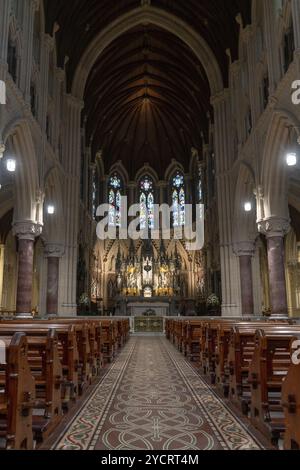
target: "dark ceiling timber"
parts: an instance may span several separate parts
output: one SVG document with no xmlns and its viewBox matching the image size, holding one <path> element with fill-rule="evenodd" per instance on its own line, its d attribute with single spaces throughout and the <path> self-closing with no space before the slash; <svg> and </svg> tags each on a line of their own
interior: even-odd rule
<svg viewBox="0 0 300 470">
<path fill-rule="evenodd" d="M 203 67 L 192 51 L 177 37 L 153 25 L 136 27 L 122 35 L 108 46 L 94 65 L 86 85 L 84 114 L 87 120 L 87 136 L 94 154 L 101 149 L 103 153 L 106 169 L 118 160 L 122 161 L 132 178 L 144 163 L 150 163 L 161 178 L 172 159 L 178 159 L 187 170 L 192 147 L 201 148 L 201 134 L 207 132 L 207 114 L 211 113 L 210 102 L 210 89 Z M 66 68 L 69 92 L 70 91 L 75 70 L 85 50 L 101 30 L 118 17 L 139 6 L 142 2 L 133 0 L 44 0 L 47 30 L 51 34 L 55 21 L 60 27 L 56 35 L 57 45 L 58 65 L 63 66 L 65 57 L 70 57 Z M 230 49 L 233 60 L 237 58 L 239 27 L 235 18 L 240 12 L 245 25 L 251 20 L 251 0 L 152 0 L 151 5 L 165 10 L 182 19 L 199 33 L 206 41 L 217 59 L 226 87 L 228 78 L 228 60 L 226 49 Z"/>
<path fill-rule="evenodd" d="M 187 169 L 186 165 L 190 161 L 191 147 L 201 147 L 201 131 L 206 128 L 207 118 L 206 114 L 210 107 L 209 100 L 209 85 L 202 67 L 188 47 L 173 35 L 153 26 L 136 28 L 121 36 L 106 49 L 95 65 L 87 84 L 85 98 L 87 121 L 87 128 L 92 139 L 93 153 L 102 148 L 105 162 L 111 164 L 119 160 L 123 162 L 132 177 L 146 161 L 162 176 L 171 160 L 176 158 Z"/>
</svg>

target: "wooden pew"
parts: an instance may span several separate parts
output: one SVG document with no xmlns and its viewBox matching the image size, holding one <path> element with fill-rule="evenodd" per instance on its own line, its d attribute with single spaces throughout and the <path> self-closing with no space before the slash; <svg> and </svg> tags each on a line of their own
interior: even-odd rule
<svg viewBox="0 0 300 470">
<path fill-rule="evenodd" d="M 228 360 L 229 348 L 231 329 L 234 325 L 238 325 L 242 328 L 250 324 L 254 326 L 260 325 L 262 326 L 270 324 L 268 323 L 274 324 L 274 322 L 269 320 L 268 321 L 255 317 L 250 318 L 220 318 L 209 321 L 206 328 L 206 370 L 209 371 L 212 384 L 217 383 L 222 389 L 224 394 L 228 395 Z"/>
<path fill-rule="evenodd" d="M 285 421 L 284 450 L 300 450 L 300 364 L 292 363 L 289 368 L 286 376 L 283 382 L 282 389 L 282 405 L 284 409 Z M 291 357 L 295 352 L 293 345 L 295 341 L 299 341 L 299 337 L 295 337 L 291 339 Z M 296 358 L 299 362 L 299 352 Z"/>
<path fill-rule="evenodd" d="M 55 322 L 62 325 L 67 324 L 76 325 L 76 334 L 78 342 L 79 358 L 83 368 L 83 387 L 91 383 L 92 379 L 98 375 L 102 366 L 101 326 L 100 320 L 96 319 L 88 319 L 84 317 L 80 318 L 70 318 L 58 317 L 54 319 L 44 321 L 43 323 L 51 324 Z"/>
<path fill-rule="evenodd" d="M 286 376 L 291 363 L 290 342 L 295 335 L 300 334 L 300 327 L 291 325 L 283 326 L 278 325 L 268 329 L 267 331 L 257 330 L 255 337 L 255 348 L 252 361 L 250 367 L 248 380 L 251 386 L 251 421 L 258 429 L 270 439 L 273 445 L 277 445 L 285 430 L 284 415 L 281 401 L 283 380 Z"/>
<path fill-rule="evenodd" d="M 102 323 L 102 346 L 103 358 L 105 363 L 111 363 L 113 360 L 115 356 L 115 341 L 113 325 L 113 321 L 111 320 L 104 320 L 103 318 Z"/>
<path fill-rule="evenodd" d="M 130 327 L 128 319 L 90 319 L 58 319 L 33 321 L 27 320 L 0 321 L 0 339 L 10 340 L 13 335 L 18 335 L 26 341 L 26 353 L 27 367 L 30 375 L 33 393 L 30 401 L 23 398 L 23 414 L 26 407 L 31 406 L 30 426 L 26 421 L 28 434 L 21 440 L 22 434 L 17 432 L 17 443 L 13 442 L 14 436 L 8 439 L 13 444 L 6 444 L 6 448 L 32 448 L 34 440 L 38 443 L 45 439 L 57 425 L 62 415 L 62 407 L 66 412 L 71 398 L 75 400 L 78 392 L 83 392 L 86 385 L 90 384 L 91 373 L 95 374 L 93 368 L 95 358 L 102 361 L 102 350 L 108 360 L 112 360 L 121 346 L 126 342 L 129 337 Z M 10 389 L 6 382 L 7 367 L 0 372 L 0 438 L 9 436 L 8 429 L 11 429 L 7 415 L 7 393 Z M 101 372 L 98 367 L 96 373 Z"/>
<path fill-rule="evenodd" d="M 4 441 L 5 449 L 12 450 L 33 450 L 32 414 L 33 402 L 35 399 L 35 382 L 30 370 L 27 358 L 28 347 L 26 336 L 22 333 L 16 333 L 11 337 L 2 337 L 1 340 L 6 350 L 6 364 L 0 364 L 0 436 Z"/>
<path fill-rule="evenodd" d="M 166 318 L 165 323 L 165 331 L 166 337 L 169 341 L 170 340 L 171 334 L 171 330 L 172 320 L 168 318 Z"/>
<path fill-rule="evenodd" d="M 237 319 L 217 318 L 216 319 L 212 319 L 206 322 L 205 329 L 205 341 L 202 345 L 203 351 L 202 357 L 203 363 L 203 370 L 210 378 L 212 384 L 216 384 L 216 367 L 218 367 L 218 376 L 221 384 L 222 382 L 226 357 L 228 350 L 228 337 L 227 335 L 231 328 L 237 321 Z M 219 340 L 219 346 L 217 345 Z"/>
<path fill-rule="evenodd" d="M 91 384 L 93 373 L 93 360 L 90 343 L 90 328 L 85 321 L 74 319 L 59 319 L 49 320 L 21 321 L 27 328 L 34 328 L 38 325 L 46 329 L 53 328 L 57 331 L 59 338 L 61 331 L 65 337 L 65 335 L 71 325 L 76 338 L 72 342 L 74 357 L 76 364 L 75 366 L 76 370 L 72 370 L 73 373 L 76 372 L 77 378 L 77 384 L 76 393 L 81 395 L 84 389 Z M 20 322 L 16 320 L 11 322 L 11 324 L 18 325 L 20 326 Z"/>
<path fill-rule="evenodd" d="M 0 322 L 0 328 L 6 326 L 7 328 L 11 328 L 10 332 L 17 331 L 25 331 L 30 335 L 43 333 L 45 336 L 48 332 L 50 327 L 55 329 L 58 336 L 59 342 L 60 357 L 62 364 L 63 376 L 64 380 L 62 386 L 62 400 L 64 408 L 69 408 L 71 399 L 73 402 L 79 394 L 80 385 L 79 362 L 79 355 L 77 346 L 76 329 L 74 324 L 63 324 L 32 321 L 21 321 Z"/>
<path fill-rule="evenodd" d="M 188 320 L 186 328 L 186 338 L 185 349 L 187 358 L 191 361 L 196 361 L 195 362 L 199 363 L 200 359 L 200 341 L 203 323 L 203 320 Z"/>
<path fill-rule="evenodd" d="M 27 358 L 31 373 L 35 381 L 35 398 L 33 408 L 33 427 L 35 440 L 41 443 L 57 425 L 62 417 L 62 391 L 63 375 L 57 335 L 54 329 L 29 331 L 23 328 L 27 338 Z M 9 335 L 13 335 L 18 328 L 0 325 L 0 339 Z"/>
<path fill-rule="evenodd" d="M 227 365 L 225 365 L 225 386 L 229 393 L 230 400 L 240 407 L 244 414 L 248 416 L 249 408 L 251 400 L 250 385 L 248 381 L 249 371 L 250 365 L 253 357 L 255 346 L 255 335 L 258 327 L 266 331 L 280 325 L 289 325 L 285 320 L 282 323 L 269 321 L 270 322 L 262 322 L 258 324 L 255 322 L 250 322 L 238 323 L 233 326 L 230 333 Z"/>
</svg>

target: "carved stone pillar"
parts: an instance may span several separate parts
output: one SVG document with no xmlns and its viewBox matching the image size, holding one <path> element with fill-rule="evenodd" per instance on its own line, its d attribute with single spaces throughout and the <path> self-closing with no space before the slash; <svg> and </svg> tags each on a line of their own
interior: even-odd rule
<svg viewBox="0 0 300 470">
<path fill-rule="evenodd" d="M 84 103 L 70 95 L 66 96 L 65 113 L 66 128 L 65 137 L 65 141 L 64 166 L 66 174 L 64 182 L 64 190 L 65 226 L 65 255 L 61 261 L 61 272 L 62 272 L 60 284 L 61 289 L 60 308 L 60 315 L 76 316 L 77 311 L 76 295 L 77 291 L 77 273 L 78 251 L 79 217 L 80 187 L 80 159 L 81 155 L 80 151 L 81 147 L 80 141 L 81 135 L 80 127 L 81 117 L 81 111 Z"/>
<path fill-rule="evenodd" d="M 240 291 L 238 275 L 238 260 L 234 253 L 233 234 L 233 218 L 232 209 L 230 202 L 234 198 L 233 191 L 234 188 L 231 171 L 234 157 L 234 148 L 233 143 L 231 101 L 230 92 L 226 89 L 212 98 L 211 101 L 214 109 L 215 127 L 215 151 L 217 192 L 220 244 L 220 254 L 222 285 L 222 316 L 238 316 L 241 314 L 240 309 Z"/>
<path fill-rule="evenodd" d="M 272 317 L 288 318 L 287 296 L 284 259 L 284 236 L 288 233 L 290 226 L 288 220 L 281 218 L 272 217 L 259 223 L 259 231 L 265 235 L 267 239 L 268 262 L 271 304 L 272 312 Z"/>
<path fill-rule="evenodd" d="M 0 26 L 0 79 L 6 80 L 7 62 L 8 39 L 9 35 L 9 21 L 11 5 L 11 0 L 2 0 L 1 3 Z"/>
<path fill-rule="evenodd" d="M 23 15 L 23 23 L 22 27 L 23 37 L 24 44 L 27 46 L 22 48 L 22 56 L 21 60 L 22 68 L 22 72 L 20 75 L 20 87 L 24 94 L 26 102 L 30 104 L 30 85 L 32 68 L 33 46 L 33 37 L 34 21 L 35 11 L 37 10 L 39 2 L 36 0 L 24 0 Z"/>
<path fill-rule="evenodd" d="M 280 70 L 278 58 L 278 53 L 274 45 L 276 42 L 278 32 L 277 32 L 275 27 L 276 23 L 275 16 L 275 11 L 274 2 L 267 1 L 263 1 L 264 17 L 264 23 L 265 43 L 269 73 L 270 93 L 272 95 L 276 88 L 277 84 L 280 79 Z"/>
<path fill-rule="evenodd" d="M 29 221 L 15 223 L 13 230 L 18 239 L 18 272 L 17 289 L 16 312 L 18 318 L 32 318 L 32 296 L 33 274 L 34 243 L 36 238 L 40 235 L 42 230 L 41 226 Z"/>
<path fill-rule="evenodd" d="M 254 254 L 254 244 L 251 242 L 243 242 L 237 244 L 236 249 L 236 253 L 239 258 L 240 268 L 241 297 L 242 305 L 242 316 L 250 316 L 254 314 L 253 282 L 252 269 L 252 258 Z"/>
<path fill-rule="evenodd" d="M 59 259 L 63 256 L 64 252 L 62 245 L 51 244 L 47 244 L 45 248 L 45 255 L 48 259 L 47 280 L 47 290 L 46 307 L 46 311 L 47 315 L 58 315 L 58 299 L 59 277 Z"/>
</svg>

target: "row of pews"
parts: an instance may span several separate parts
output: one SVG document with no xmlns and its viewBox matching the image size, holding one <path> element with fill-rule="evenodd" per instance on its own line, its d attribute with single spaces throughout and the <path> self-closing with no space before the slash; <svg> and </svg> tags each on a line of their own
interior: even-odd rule
<svg viewBox="0 0 300 470">
<path fill-rule="evenodd" d="M 0 321 L 0 449 L 9 449 L 30 450 L 41 444 L 47 438 L 78 399 L 86 393 L 88 389 L 99 377 L 104 366 L 112 361 L 129 338 L 129 320 L 120 318 L 83 319 L 77 318 L 56 318 L 52 320 L 4 320 Z"/>
<path fill-rule="evenodd" d="M 211 384 L 216 385 L 224 397 L 228 399 L 244 413 L 250 419 L 252 423 L 273 445 L 278 447 L 282 442 L 285 449 L 300 449 L 300 364 L 296 364 L 291 358 L 299 351 L 292 349 L 300 338 L 300 325 L 294 320 L 271 320 L 252 318 L 247 319 L 227 318 L 213 318 L 189 319 L 171 318 L 166 320 L 166 336 L 183 354 L 199 368 L 199 372 L 207 377 Z"/>
</svg>

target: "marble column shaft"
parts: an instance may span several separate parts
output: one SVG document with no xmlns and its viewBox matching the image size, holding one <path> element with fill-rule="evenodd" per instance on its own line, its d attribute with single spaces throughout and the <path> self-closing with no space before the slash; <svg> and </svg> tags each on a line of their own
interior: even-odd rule
<svg viewBox="0 0 300 470">
<path fill-rule="evenodd" d="M 29 221 L 20 222 L 15 223 L 13 227 L 13 233 L 18 239 L 18 274 L 17 289 L 16 310 L 17 316 L 21 316 L 30 317 L 32 310 L 32 298 L 33 276 L 34 248 L 35 239 L 42 233 L 42 225 Z"/>
<path fill-rule="evenodd" d="M 290 227 L 289 220 L 281 217 L 271 217 L 260 222 L 258 226 L 259 231 L 265 235 L 267 239 L 268 263 L 271 305 L 272 311 L 272 316 L 279 317 L 288 317 L 287 296 L 285 272 L 284 247 L 284 237 L 289 231 Z"/>
<path fill-rule="evenodd" d="M 242 316 L 250 316 L 254 314 L 253 286 L 252 267 L 252 255 L 239 255 L 240 268 L 241 288 L 242 312 Z"/>
<path fill-rule="evenodd" d="M 288 312 L 287 302 L 286 281 L 285 277 L 284 256 L 284 238 L 278 236 L 276 237 L 269 237 L 267 241 L 268 243 L 268 256 L 269 276 L 271 300 L 272 312 L 273 315 L 282 315 L 287 316 Z"/>
<path fill-rule="evenodd" d="M 48 257 L 47 283 L 47 296 L 46 307 L 48 315 L 58 315 L 58 297 L 59 275 L 59 257 Z"/>
<path fill-rule="evenodd" d="M 18 260 L 18 275 L 17 290 L 16 313 L 22 315 L 24 314 L 31 315 L 32 307 L 32 295 L 33 273 L 34 244 L 34 239 L 25 239 L 21 238 L 19 241 L 19 246 L 18 251 L 19 255 Z"/>
</svg>

